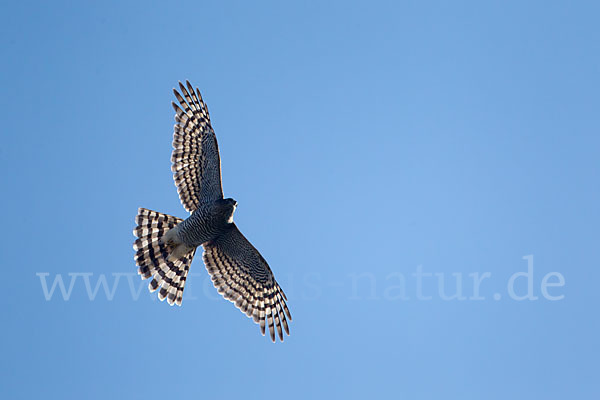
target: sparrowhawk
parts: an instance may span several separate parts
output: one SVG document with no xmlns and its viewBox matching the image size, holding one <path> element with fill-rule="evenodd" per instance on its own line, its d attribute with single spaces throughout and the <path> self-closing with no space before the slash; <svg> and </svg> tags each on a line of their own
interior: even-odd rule
<svg viewBox="0 0 600 400">
<path fill-rule="evenodd" d="M 139 275 L 144 279 L 152 278 L 149 285 L 150 292 L 158 290 L 158 298 L 171 304 L 181 305 L 186 278 L 197 247 L 201 245 L 204 249 L 203 260 L 214 285 L 222 296 L 259 324 L 263 336 L 267 323 L 272 341 L 275 341 L 275 329 L 283 342 L 283 330 L 289 335 L 288 318 L 291 322 L 291 316 L 286 303 L 287 299 L 266 261 L 256 249 L 241 233 L 233 221 L 233 214 L 238 203 L 234 200 L 223 196 L 219 150 L 206 105 L 198 89 L 194 90 L 187 80 L 185 85 L 179 83 L 181 93 L 173 89 L 179 105 L 173 102 L 176 123 L 174 127 L 172 160 L 172 171 L 181 202 L 190 215 L 186 220 L 143 208 L 138 209 L 134 234 L 137 238 L 134 243 L 135 257 Z"/>
</svg>

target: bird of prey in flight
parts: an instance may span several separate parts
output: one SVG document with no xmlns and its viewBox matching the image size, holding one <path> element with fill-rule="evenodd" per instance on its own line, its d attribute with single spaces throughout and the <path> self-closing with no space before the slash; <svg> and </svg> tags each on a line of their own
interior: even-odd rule
<svg viewBox="0 0 600 400">
<path fill-rule="evenodd" d="M 180 91 L 173 90 L 179 104 L 172 103 L 175 113 L 172 160 L 172 172 L 182 205 L 191 215 L 184 219 L 139 207 L 134 234 L 137 238 L 134 243 L 135 259 L 141 279 L 152 278 L 149 284 L 150 292 L 158 291 L 158 296 L 161 301 L 166 299 L 170 305 L 181 305 L 183 292 L 189 268 L 198 246 L 203 246 L 203 261 L 215 287 L 221 295 L 260 325 L 261 333 L 265 334 L 267 324 L 271 339 L 275 343 L 275 329 L 280 340 L 283 341 L 283 331 L 289 335 L 288 318 L 291 322 L 291 316 L 286 303 L 287 299 L 266 261 L 257 250 L 242 234 L 233 221 L 233 215 L 238 203 L 231 198 L 224 198 L 222 191 L 220 157 L 215 133 L 211 125 L 208 110 L 199 91 L 186 81 L 186 85 L 179 83 Z"/>
</svg>

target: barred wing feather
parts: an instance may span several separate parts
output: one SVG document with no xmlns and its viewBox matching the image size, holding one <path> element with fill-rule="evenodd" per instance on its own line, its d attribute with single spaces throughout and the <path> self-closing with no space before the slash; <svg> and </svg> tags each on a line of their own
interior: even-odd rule
<svg viewBox="0 0 600 400">
<path fill-rule="evenodd" d="M 173 139 L 172 168 L 175 183 L 183 206 L 190 213 L 197 209 L 202 202 L 211 201 L 223 198 L 221 179 L 221 170 L 219 152 L 216 137 L 211 125 L 208 110 L 198 89 L 194 90 L 190 83 L 186 81 L 187 88 L 183 84 L 179 83 L 181 94 L 174 88 L 174 93 L 180 105 L 172 103 L 176 113 Z"/>
<path fill-rule="evenodd" d="M 289 336 L 288 320 L 292 319 L 286 303 L 287 298 L 275 279 L 266 261 L 254 247 L 242 234 L 234 223 L 229 231 L 216 239 L 203 245 L 204 249 L 203 260 L 215 286 L 220 294 L 260 325 L 261 333 L 265 335 L 265 325 L 268 324 L 271 340 L 275 342 L 275 329 L 281 341 L 283 341 L 283 330 Z"/>
</svg>

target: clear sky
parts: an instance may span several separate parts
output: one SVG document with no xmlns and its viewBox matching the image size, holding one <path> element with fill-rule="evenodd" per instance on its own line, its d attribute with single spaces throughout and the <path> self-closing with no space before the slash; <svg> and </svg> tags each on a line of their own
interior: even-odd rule
<svg viewBox="0 0 600 400">
<path fill-rule="evenodd" d="M 4 271 L 0 376 L 3 399 L 216 398 L 280 398 L 519 399 L 600 399 L 598 358 L 600 150 L 600 6 L 594 1 L 202 2 L 37 2 L 3 2 L 0 9 L 2 145 L 0 149 L 3 221 L 0 243 Z M 293 318 L 290 337 L 275 345 L 260 335 L 259 328 L 215 292 L 199 256 L 193 262 L 181 309 L 159 302 L 137 275 L 132 250 L 134 219 L 138 206 L 185 217 L 170 172 L 173 113 L 171 88 L 185 78 L 201 88 L 220 144 L 225 195 L 239 201 L 235 222 L 269 262 L 288 299 Z"/>
</svg>

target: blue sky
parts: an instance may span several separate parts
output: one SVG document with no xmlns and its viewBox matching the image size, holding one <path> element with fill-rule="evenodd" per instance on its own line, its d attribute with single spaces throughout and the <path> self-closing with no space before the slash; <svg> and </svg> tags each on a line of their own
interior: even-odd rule
<svg viewBox="0 0 600 400">
<path fill-rule="evenodd" d="M 597 2 L 520 1 L 386 2 L 59 2 L 3 2 L 0 15 L 3 144 L 0 149 L 4 230 L 0 234 L 5 274 L 0 382 L 6 398 L 241 398 L 268 395 L 289 398 L 523 399 L 598 398 L 598 315 L 600 96 L 600 35 Z M 159 302 L 135 274 L 131 235 L 138 206 L 185 217 L 172 180 L 170 160 L 173 117 L 171 88 L 186 78 L 200 88 L 207 102 L 221 150 L 224 191 L 240 203 L 234 218 L 242 231 L 264 255 L 287 294 L 292 315 L 291 336 L 277 345 L 260 335 L 258 327 L 215 293 L 199 256 L 195 259 L 181 309 Z M 55 285 L 62 278 L 67 296 Z"/>
</svg>

